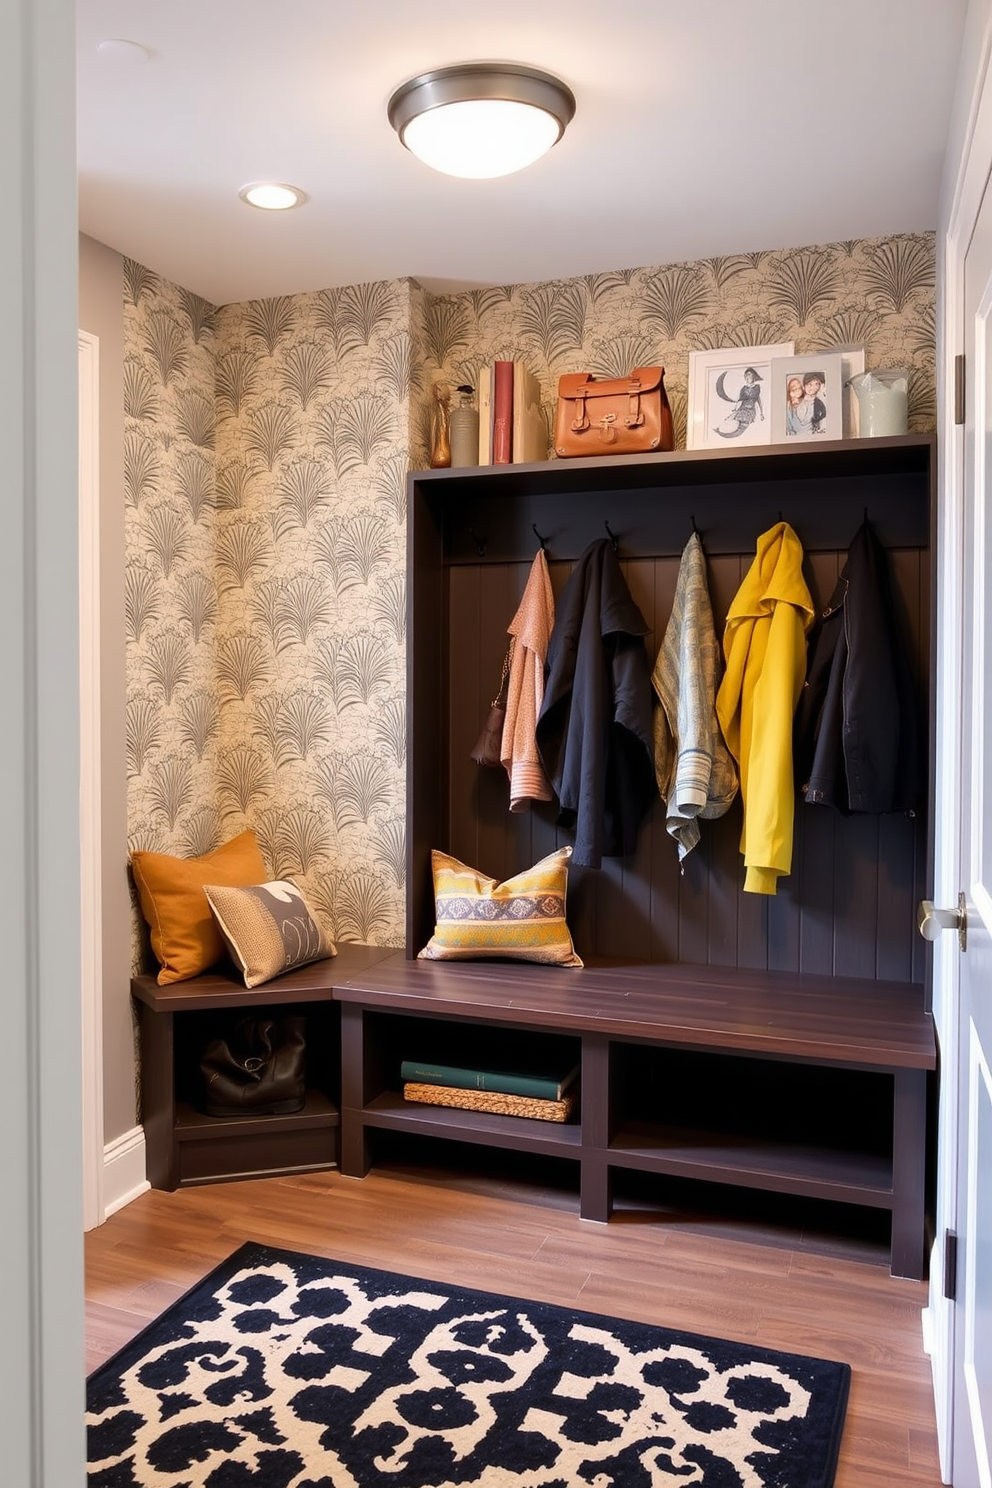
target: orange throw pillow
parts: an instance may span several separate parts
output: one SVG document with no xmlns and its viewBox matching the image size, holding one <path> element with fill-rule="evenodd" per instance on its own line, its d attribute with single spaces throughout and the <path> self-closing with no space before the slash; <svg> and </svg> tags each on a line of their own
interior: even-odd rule
<svg viewBox="0 0 992 1488">
<path fill-rule="evenodd" d="M 131 864 L 143 914 L 149 926 L 152 948 L 161 966 L 157 980 L 161 986 L 200 975 L 224 956 L 226 949 L 203 888 L 206 884 L 243 888 L 264 883 L 269 877 L 254 831 L 247 830 L 211 852 L 191 860 L 137 849 L 131 855 Z"/>
</svg>

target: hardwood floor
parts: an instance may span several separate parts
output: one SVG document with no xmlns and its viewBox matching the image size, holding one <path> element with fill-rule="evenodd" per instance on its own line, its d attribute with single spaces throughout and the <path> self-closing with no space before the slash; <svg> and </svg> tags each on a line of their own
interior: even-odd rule
<svg viewBox="0 0 992 1488">
<path fill-rule="evenodd" d="M 849 1362 L 854 1375 L 835 1488 L 937 1488 L 940 1482 L 928 1358 L 922 1348 L 921 1319 L 927 1284 L 890 1277 L 883 1237 L 826 1230 L 822 1212 L 749 1213 L 750 1200 L 741 1201 L 737 1212 L 663 1209 L 635 1194 L 624 1198 L 608 1226 L 579 1220 L 576 1199 L 554 1172 L 517 1181 L 497 1169 L 480 1173 L 478 1151 L 465 1171 L 391 1160 L 360 1181 L 333 1172 L 145 1194 L 86 1237 L 88 1367 L 91 1371 L 246 1239 L 420 1276 Z"/>
</svg>

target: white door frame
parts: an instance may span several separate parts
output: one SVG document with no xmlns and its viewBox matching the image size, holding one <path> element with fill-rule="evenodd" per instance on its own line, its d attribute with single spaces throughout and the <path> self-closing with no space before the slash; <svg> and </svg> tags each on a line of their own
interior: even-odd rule
<svg viewBox="0 0 992 1488">
<path fill-rule="evenodd" d="M 964 427 L 955 423 L 955 355 L 964 351 L 964 261 L 979 213 L 992 158 L 992 28 L 985 26 L 964 132 L 938 240 L 939 291 L 937 365 L 939 461 L 936 682 L 934 903 L 955 905 L 961 884 L 955 832 L 940 827 L 960 820 L 960 764 L 964 721 L 960 716 L 964 566 Z M 935 1239 L 930 1265 L 930 1293 L 925 1325 L 932 1363 L 941 1474 L 945 1484 L 954 1481 L 954 1419 L 967 1403 L 955 1399 L 954 1366 L 958 1309 L 943 1295 L 950 1279 L 945 1277 L 944 1234 L 955 1229 L 958 1206 L 957 1171 L 960 1093 L 956 1077 L 959 1042 L 959 954 L 955 936 L 943 935 L 934 944 L 933 1003 L 938 1042 L 942 1053 L 938 1116 L 938 1145 Z"/>
<path fill-rule="evenodd" d="M 82 1222 L 79 1127 L 81 1105 L 79 906 L 77 422 L 78 233 L 75 186 L 75 15 L 71 0 L 4 0 L 0 8 L 0 159 L 7 184 L 0 240 L 0 331 L 0 447 L 3 451 L 3 542 L 0 548 L 0 687 L 5 712 L 0 735 L 0 941 L 4 949 L 4 1078 L 0 1083 L 0 1168 L 5 1213 L 0 1232 L 0 1264 L 8 1282 L 0 1366 L 0 1434 L 3 1482 L 30 1488 L 73 1488 L 85 1478 Z"/>
<path fill-rule="evenodd" d="M 83 1215 L 85 1231 L 100 1225 L 106 1217 L 104 1186 L 102 872 L 101 795 L 101 673 L 99 417 L 99 340 L 90 333 L 79 329 L 79 656 L 80 678 L 80 909 L 83 1107 L 82 1111 Z"/>
</svg>

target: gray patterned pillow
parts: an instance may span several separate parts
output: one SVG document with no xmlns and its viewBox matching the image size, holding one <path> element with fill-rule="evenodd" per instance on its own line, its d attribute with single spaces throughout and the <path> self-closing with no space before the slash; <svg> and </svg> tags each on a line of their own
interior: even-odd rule
<svg viewBox="0 0 992 1488">
<path fill-rule="evenodd" d="M 336 954 L 336 948 L 316 919 L 299 889 L 292 882 L 279 880 L 245 888 L 209 886 L 203 888 L 218 928 L 235 962 L 243 973 L 246 987 L 252 988 L 290 970 Z"/>
</svg>

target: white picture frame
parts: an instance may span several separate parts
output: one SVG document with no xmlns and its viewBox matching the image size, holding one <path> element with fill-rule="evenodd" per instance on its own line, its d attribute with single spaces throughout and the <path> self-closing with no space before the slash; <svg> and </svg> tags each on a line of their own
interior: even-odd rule
<svg viewBox="0 0 992 1488">
<path fill-rule="evenodd" d="M 771 410 L 772 443 L 793 444 L 799 441 L 826 441 L 844 439 L 844 353 L 815 351 L 796 356 L 774 359 L 770 374 L 768 396 Z"/>
<path fill-rule="evenodd" d="M 852 345 L 836 345 L 823 348 L 825 354 L 838 351 L 842 357 L 842 367 L 844 418 L 843 439 L 860 438 L 860 423 L 858 399 L 854 389 L 849 385 L 852 378 L 864 373 L 866 369 L 866 355 L 864 346 L 857 347 Z"/>
<path fill-rule="evenodd" d="M 772 443 L 767 386 L 773 359 L 790 357 L 795 349 L 792 341 L 773 345 L 729 348 L 689 352 L 688 407 L 686 449 L 736 448 Z"/>
</svg>

